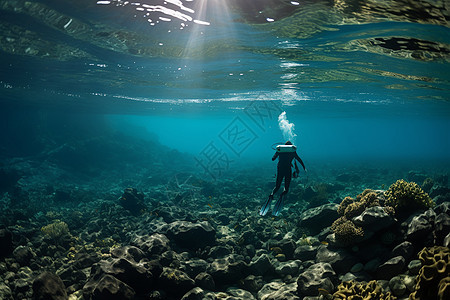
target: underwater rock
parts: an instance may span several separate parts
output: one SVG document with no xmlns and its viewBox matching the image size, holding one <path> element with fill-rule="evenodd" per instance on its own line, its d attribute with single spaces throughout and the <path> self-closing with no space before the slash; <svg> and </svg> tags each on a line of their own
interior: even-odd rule
<svg viewBox="0 0 450 300">
<path fill-rule="evenodd" d="M 318 249 L 319 247 L 318 246 L 306 245 L 301 245 L 297 247 L 294 252 L 294 258 L 296 259 L 300 259 L 304 261 L 310 260 L 314 260 L 317 254 Z"/>
<path fill-rule="evenodd" d="M 36 278 L 33 283 L 33 299 L 38 300 L 67 300 L 67 295 L 66 290 L 64 284 L 61 279 L 56 275 L 52 273 L 45 271 Z"/>
<path fill-rule="evenodd" d="M 140 249 L 136 247 L 132 246 L 124 246 L 120 247 L 114 248 L 110 250 L 112 257 L 117 258 L 124 258 L 122 259 L 130 260 L 135 262 L 139 262 L 141 259 L 145 257 L 145 253 Z"/>
<path fill-rule="evenodd" d="M 293 276 L 297 275 L 300 269 L 302 262 L 299 260 L 290 260 L 292 261 L 282 262 L 278 262 L 274 264 L 275 268 L 275 272 L 281 276 L 284 276 L 289 275 Z"/>
<path fill-rule="evenodd" d="M 133 188 L 126 188 L 123 193 L 119 200 L 120 205 L 131 212 L 133 215 L 137 215 L 141 213 L 142 211 L 146 209 L 146 207 L 144 203 L 144 195 Z"/>
<path fill-rule="evenodd" d="M 203 289 L 199 287 L 195 287 L 185 294 L 181 299 L 182 300 L 201 300 L 205 299 L 205 293 Z"/>
<path fill-rule="evenodd" d="M 378 266 L 376 274 L 377 278 L 382 279 L 389 279 L 401 273 L 404 269 L 406 264 L 405 259 L 401 256 L 397 256 L 390 259 L 384 263 L 379 266 Z"/>
<path fill-rule="evenodd" d="M 331 225 L 334 220 L 338 218 L 337 207 L 340 205 L 331 203 L 327 204 L 321 206 L 309 209 L 302 213 L 299 218 L 299 226 L 305 227 L 309 230 L 311 235 L 315 235 L 319 233 L 323 229 Z"/>
<path fill-rule="evenodd" d="M 169 239 L 163 234 L 156 233 L 152 235 L 139 236 L 135 237 L 131 242 L 131 244 L 137 247 L 146 253 L 150 257 L 161 254 L 166 251 L 170 250 Z"/>
<path fill-rule="evenodd" d="M 244 271 L 247 267 L 245 263 L 240 258 L 233 254 L 221 259 L 215 259 L 210 265 L 207 272 L 212 275 L 216 283 L 220 283 L 223 284 L 231 282 L 235 282 L 245 277 Z"/>
<path fill-rule="evenodd" d="M 11 289 L 4 283 L 0 283 L 0 299 L 5 300 L 12 300 L 14 299 L 13 296 Z"/>
<path fill-rule="evenodd" d="M 193 278 L 198 274 L 202 272 L 205 272 L 209 264 L 205 261 L 206 260 L 196 258 L 192 258 L 187 260 L 181 261 L 182 265 L 181 269 L 185 272 L 191 277 Z"/>
<path fill-rule="evenodd" d="M 7 256 L 12 253 L 13 249 L 13 237 L 11 231 L 5 228 L 1 228 L 3 229 L 0 229 L 0 258 Z"/>
<path fill-rule="evenodd" d="M 211 274 L 204 272 L 200 272 L 195 278 L 195 284 L 203 289 L 213 291 L 215 290 L 215 283 L 213 278 Z"/>
<path fill-rule="evenodd" d="M 375 206 L 371 207 L 365 209 L 361 214 L 355 217 L 352 221 L 357 225 L 361 226 L 365 229 L 375 232 L 388 227 L 392 225 L 394 221 L 393 217 L 386 213 L 382 206 Z"/>
<path fill-rule="evenodd" d="M 419 215 L 414 217 L 409 224 L 406 234 L 406 239 L 414 243 L 418 243 L 419 245 L 423 245 L 425 241 L 426 241 L 430 238 L 433 227 L 433 223 L 432 223 L 436 216 L 435 212 L 430 209 L 425 212 Z"/>
<path fill-rule="evenodd" d="M 91 267 L 91 276 L 87 285 L 91 286 L 95 285 L 95 281 L 99 278 L 101 278 L 105 275 L 109 275 L 113 276 L 137 292 L 140 293 L 148 292 L 152 288 L 154 276 L 151 272 L 150 266 L 147 262 L 142 263 L 138 263 L 132 260 L 128 260 L 123 258 L 115 258 L 111 257 L 106 260 L 102 260 Z M 89 282 L 93 282 L 90 285 Z"/>
<path fill-rule="evenodd" d="M 421 262 L 422 261 L 415 259 L 417 260 L 412 260 L 408 265 L 408 271 L 410 275 L 418 275 L 420 268 L 422 267 Z"/>
<path fill-rule="evenodd" d="M 208 245 L 212 246 L 215 242 L 215 237 L 216 233 L 213 227 L 206 221 L 197 223 L 193 223 L 186 221 L 175 221 L 163 227 L 162 230 L 166 231 L 166 235 L 171 239 L 173 239 L 178 246 L 183 247 L 189 249 L 196 249 L 204 247 Z"/>
<path fill-rule="evenodd" d="M 119 299 L 123 300 L 134 299 L 135 295 L 135 291 L 129 286 L 123 282 L 111 275 L 105 274 L 107 275 L 102 275 L 98 278 L 89 280 L 83 288 L 83 293 L 84 299 L 89 300 Z"/>
<path fill-rule="evenodd" d="M 273 271 L 273 267 L 270 258 L 267 254 L 263 253 L 258 257 L 250 262 L 249 267 L 251 274 L 258 275 L 265 275 L 266 273 L 270 273 Z"/>
<path fill-rule="evenodd" d="M 286 259 L 292 259 L 296 248 L 296 243 L 291 239 L 283 239 L 280 241 L 276 242 L 274 246 L 277 247 L 279 247 L 281 249 L 281 253 L 285 255 Z"/>
<path fill-rule="evenodd" d="M 319 288 L 329 291 L 334 291 L 334 285 L 336 282 L 336 274 L 333 269 L 329 263 L 320 262 L 310 266 L 307 270 L 300 274 L 297 280 L 297 292 L 299 296 L 317 296 Z"/>
<path fill-rule="evenodd" d="M 402 256 L 407 261 L 408 261 L 412 258 L 415 253 L 414 252 L 414 247 L 412 243 L 408 241 L 404 241 L 395 247 L 394 248 L 392 251 L 392 257 L 398 256 Z"/>
<path fill-rule="evenodd" d="M 15 250 L 14 248 L 13 255 L 14 257 L 19 264 L 23 266 L 29 265 L 31 261 L 36 255 L 30 247 L 26 246 L 18 246 Z"/>
<path fill-rule="evenodd" d="M 399 275 L 394 277 L 389 280 L 389 287 L 392 292 L 393 295 L 397 297 L 401 297 L 405 295 L 405 294 L 409 295 L 410 292 L 414 291 L 415 279 L 415 277 L 406 275 Z"/>
<path fill-rule="evenodd" d="M 265 300 L 298 300 L 303 299 L 297 296 L 297 287 L 295 282 L 290 284 L 285 284 L 279 281 L 274 281 L 264 285 L 258 293 L 258 299 Z"/>
<path fill-rule="evenodd" d="M 250 292 L 245 290 L 232 287 L 226 290 L 227 293 L 232 296 L 232 299 L 253 300 L 257 300 L 256 299 Z"/>
<path fill-rule="evenodd" d="M 450 230 L 450 202 L 446 202 L 437 206 L 434 210 L 437 216 L 436 217 L 434 221 L 434 226 L 435 244 L 439 245 L 443 245 L 445 237 L 449 234 Z"/>
<path fill-rule="evenodd" d="M 212 246 L 208 254 L 208 257 L 215 258 L 222 258 L 232 253 L 233 252 L 233 248 L 231 246 L 227 245 L 221 245 L 217 246 Z"/>
<path fill-rule="evenodd" d="M 326 247 L 319 247 L 316 257 L 316 261 L 330 264 L 333 270 L 340 274 L 343 273 L 347 273 L 353 265 L 354 265 L 358 262 L 356 258 L 346 251 L 342 249 L 338 249 L 334 252 Z"/>
<path fill-rule="evenodd" d="M 169 294 L 171 294 L 177 297 L 180 297 L 187 293 L 190 290 L 195 287 L 195 281 L 189 277 L 186 273 L 176 269 L 164 267 L 163 271 L 160 275 L 158 281 L 160 287 Z"/>
<path fill-rule="evenodd" d="M 263 286 L 264 285 L 263 278 L 262 276 L 257 276 L 250 274 L 252 275 L 249 275 L 241 281 L 240 285 L 244 289 L 254 293 L 258 292 Z"/>
</svg>

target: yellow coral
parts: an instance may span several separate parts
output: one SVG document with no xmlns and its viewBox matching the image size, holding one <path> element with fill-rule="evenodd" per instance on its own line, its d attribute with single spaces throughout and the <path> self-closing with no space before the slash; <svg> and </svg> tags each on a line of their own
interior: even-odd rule
<svg viewBox="0 0 450 300">
<path fill-rule="evenodd" d="M 59 220 L 56 220 L 52 223 L 42 227 L 41 230 L 45 235 L 47 235 L 52 238 L 55 239 L 59 238 L 69 233 L 68 225 L 64 222 Z"/>
<path fill-rule="evenodd" d="M 352 222 L 344 216 L 334 221 L 331 228 L 335 234 L 336 241 L 343 246 L 348 246 L 360 241 L 364 234 L 363 228 L 357 226 Z"/>
<path fill-rule="evenodd" d="M 413 300 L 418 299 L 449 299 L 450 291 L 450 274 L 449 263 L 450 251 L 448 247 L 434 246 L 435 247 L 426 248 L 426 247 L 419 252 L 419 258 L 422 262 L 422 266 L 416 279 L 415 291 L 408 297 Z"/>
<path fill-rule="evenodd" d="M 349 205 L 354 202 L 354 199 L 348 196 L 343 199 L 338 208 L 337 211 L 340 215 L 344 215 L 345 213 L 345 211 L 348 206 Z"/>
<path fill-rule="evenodd" d="M 384 294 L 380 285 L 374 280 L 367 283 L 363 282 L 362 283 L 351 281 L 345 281 L 339 284 L 338 291 L 333 294 L 333 300 L 346 299 L 368 299 L 391 300 L 395 300 L 396 298 L 388 292 Z"/>
<path fill-rule="evenodd" d="M 406 182 L 405 180 L 401 179 L 392 184 L 389 188 L 385 193 L 386 199 L 386 205 L 394 207 L 395 211 L 403 210 L 426 209 L 434 206 L 434 203 L 428 194 L 423 191 L 415 182 Z"/>
</svg>

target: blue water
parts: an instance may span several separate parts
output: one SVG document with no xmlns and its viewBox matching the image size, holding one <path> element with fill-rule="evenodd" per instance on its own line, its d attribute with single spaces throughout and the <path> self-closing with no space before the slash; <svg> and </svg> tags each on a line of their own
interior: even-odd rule
<svg viewBox="0 0 450 300">
<path fill-rule="evenodd" d="M 36 7 L 5 1 L 1 9 L 2 43 L 0 63 L 1 105 L 4 122 L 2 149 L 4 158 L 20 157 L 45 139 L 56 145 L 65 139 L 52 137 L 55 127 L 75 129 L 62 135 L 68 140 L 80 138 L 74 133 L 85 132 L 81 138 L 88 138 L 91 130 L 97 134 L 118 131 L 138 139 L 156 140 L 163 145 L 161 151 L 178 150 L 195 163 L 212 142 L 216 150 L 230 158 L 226 168 L 239 167 L 249 163 L 270 167 L 271 145 L 285 140 L 276 120 L 282 111 L 286 111 L 288 120 L 295 125 L 296 143 L 305 162 L 313 166 L 325 163 L 348 165 L 366 163 L 428 168 L 437 167 L 447 170 L 450 159 L 449 26 L 440 19 L 416 22 L 387 11 L 385 16 L 375 13 L 364 22 L 349 21 L 348 15 L 330 13 L 332 8 L 320 2 L 293 5 L 286 14 L 265 8 L 259 13 L 237 9 L 234 1 L 182 1 L 188 11 L 175 7 L 178 11 L 191 16 L 192 20 L 184 21 L 164 14 L 152 12 L 146 15 L 135 7 L 158 2 L 147 1 L 131 6 L 118 0 L 110 3 L 58 1 L 35 1 Z M 366 45 L 364 41 L 391 37 L 415 39 L 423 41 L 404 51 Z M 240 141 L 231 143 L 225 136 L 232 127 L 246 131 Z M 273 108 L 268 115 L 251 116 L 252 109 Z M 419 44 L 424 45 L 422 49 L 412 49 Z M 198 172 L 204 172 L 197 162 Z M 19 141 L 18 135 L 28 142 Z"/>
</svg>

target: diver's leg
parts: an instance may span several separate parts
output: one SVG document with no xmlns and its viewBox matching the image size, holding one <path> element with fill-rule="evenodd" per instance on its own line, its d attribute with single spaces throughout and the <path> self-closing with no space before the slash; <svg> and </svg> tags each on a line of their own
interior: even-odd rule
<svg viewBox="0 0 450 300">
<path fill-rule="evenodd" d="M 275 193 L 278 191 L 281 185 L 282 179 L 283 178 L 280 173 L 281 172 L 277 172 L 276 185 L 272 192 L 261 208 L 259 213 L 261 216 L 265 216 L 267 213 L 270 207 L 271 201 L 273 200 L 274 194 Z"/>
<path fill-rule="evenodd" d="M 292 177 L 292 174 L 290 169 L 289 172 L 285 174 L 285 185 L 284 190 L 281 195 L 281 197 L 286 195 L 288 193 Z"/>
<path fill-rule="evenodd" d="M 268 196 L 273 198 L 273 195 L 280 189 L 283 178 L 284 177 L 282 173 L 278 170 L 276 179 L 276 183 L 275 187 L 272 192 L 270 196 Z"/>
</svg>

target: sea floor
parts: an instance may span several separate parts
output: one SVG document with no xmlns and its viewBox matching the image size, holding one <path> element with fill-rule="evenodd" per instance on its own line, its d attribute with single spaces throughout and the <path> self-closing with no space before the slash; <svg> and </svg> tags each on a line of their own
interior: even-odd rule
<svg viewBox="0 0 450 300">
<path fill-rule="evenodd" d="M 175 170 L 157 162 L 144 164 L 118 162 L 114 168 L 85 165 L 69 164 L 53 152 L 47 159 L 36 157 L 5 159 L 0 169 L 1 182 L 0 245 L 0 299 L 344 299 L 352 294 L 372 293 L 379 299 L 407 299 L 413 291 L 417 297 L 425 290 L 437 295 L 439 279 L 435 285 L 421 286 L 420 279 L 421 269 L 427 262 L 418 257 L 422 249 L 444 255 L 444 273 L 436 276 L 448 277 L 450 189 L 448 185 L 448 174 L 441 170 L 416 171 L 406 168 L 389 168 L 349 165 L 345 168 L 327 165 L 308 166 L 308 172 L 293 181 L 283 209 L 278 217 L 272 216 L 272 209 L 265 217 L 259 216 L 259 210 L 273 187 L 275 168 L 234 170 L 214 181 L 180 163 Z M 338 217 L 339 205 L 347 195 L 354 199 L 366 189 L 372 189 L 379 199 L 384 199 L 384 193 L 398 178 L 417 183 L 434 199 L 436 205 L 430 209 L 417 209 L 401 215 L 386 215 L 380 206 L 364 209 L 358 213 L 365 236 L 344 244 L 336 239 L 331 226 Z"/>
</svg>

